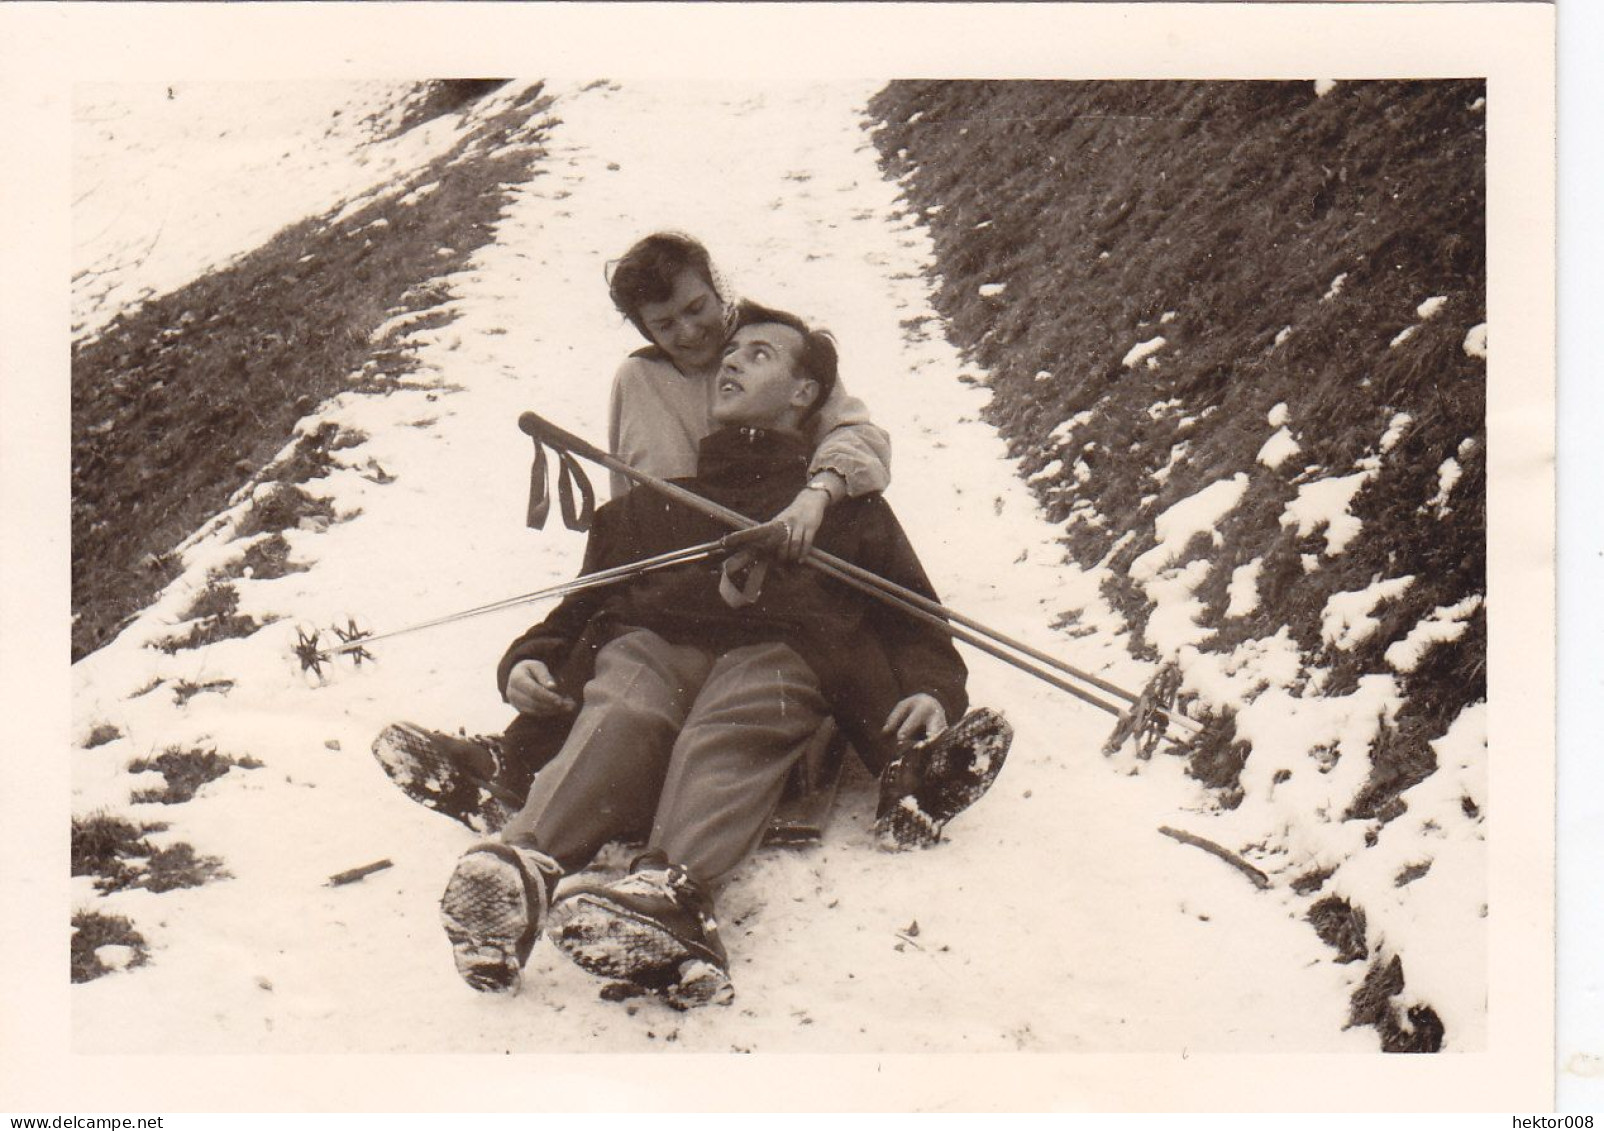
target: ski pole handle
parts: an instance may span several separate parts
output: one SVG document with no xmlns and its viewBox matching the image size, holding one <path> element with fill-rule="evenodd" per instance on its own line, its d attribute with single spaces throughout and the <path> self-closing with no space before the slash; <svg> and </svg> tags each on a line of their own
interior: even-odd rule
<svg viewBox="0 0 1604 1131">
<path fill-rule="evenodd" d="M 519 428 L 537 441 L 543 441 L 559 449 L 566 449 L 583 457 L 610 467 L 617 461 L 607 453 L 548 421 L 532 411 L 524 411 L 518 419 Z"/>
<path fill-rule="evenodd" d="M 722 537 L 719 541 L 720 549 L 731 552 L 753 546 L 765 551 L 776 551 L 788 541 L 788 530 L 784 524 L 776 521 L 771 521 L 763 524 L 736 531 Z"/>
</svg>

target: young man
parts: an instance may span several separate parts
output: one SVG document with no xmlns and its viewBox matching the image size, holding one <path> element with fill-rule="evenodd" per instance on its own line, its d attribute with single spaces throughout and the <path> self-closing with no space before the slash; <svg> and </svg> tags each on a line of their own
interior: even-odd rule
<svg viewBox="0 0 1604 1131">
<path fill-rule="evenodd" d="M 572 595 L 510 647 L 497 672 L 504 697 L 526 717 L 541 718 L 582 706 L 557 757 L 539 773 L 525 803 L 494 841 L 471 848 L 459 862 L 442 898 L 442 917 L 460 975 L 477 990 L 510 990 L 543 928 L 565 954 L 593 973 L 656 991 L 682 1006 L 729 999 L 732 992 L 708 890 L 756 849 L 792 766 L 823 719 L 832 714 L 872 765 L 891 764 L 901 744 L 965 730 L 946 726 L 966 709 L 965 669 L 946 634 L 806 568 L 773 565 L 757 590 L 740 592 L 714 567 L 698 564 L 642 575 L 627 584 Z M 789 314 L 758 309 L 727 345 L 711 408 L 718 429 L 701 443 L 696 475 L 681 485 L 762 522 L 781 512 L 806 480 L 810 450 L 801 428 L 835 383 L 834 342 Z M 715 539 L 727 530 L 718 522 L 647 490 L 635 490 L 600 509 L 588 538 L 584 574 Z M 818 547 L 935 600 L 927 578 L 884 498 L 875 493 L 834 505 L 818 533 Z M 587 865 L 604 843 L 629 834 L 646 837 L 646 851 L 621 881 L 574 886 L 552 907 L 558 879 Z M 962 801 L 972 801 L 996 773 L 994 765 Z"/>
<path fill-rule="evenodd" d="M 657 232 L 640 240 L 611 268 L 608 290 L 614 305 L 651 344 L 627 356 L 615 373 L 609 404 L 609 450 L 631 466 L 664 479 L 694 474 L 699 443 L 717 427 L 710 413 L 714 383 L 728 336 L 746 320 L 745 305 L 730 297 L 702 243 L 682 233 Z M 866 405 L 836 383 L 805 422 L 801 432 L 810 445 L 809 477 L 782 514 L 791 527 L 785 557 L 798 561 L 810 546 L 828 506 L 844 498 L 884 490 L 890 481 L 890 437 L 871 421 Z M 614 472 L 611 483 L 614 498 L 629 489 L 628 479 Z"/>
</svg>

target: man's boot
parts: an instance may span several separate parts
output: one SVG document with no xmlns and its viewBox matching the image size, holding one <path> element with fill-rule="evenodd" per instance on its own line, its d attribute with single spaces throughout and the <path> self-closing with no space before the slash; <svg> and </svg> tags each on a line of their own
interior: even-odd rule
<svg viewBox="0 0 1604 1131">
<path fill-rule="evenodd" d="M 459 860 L 441 899 L 442 924 L 451 943 L 457 971 L 472 988 L 484 992 L 506 992 L 516 988 L 524 965 L 544 926 L 562 870 L 555 860 L 538 851 L 492 842 L 471 848 Z"/>
<path fill-rule="evenodd" d="M 557 948 L 589 973 L 659 994 L 671 1005 L 682 1010 L 705 1004 L 727 1004 L 733 997 L 726 952 L 721 942 L 711 900 L 703 887 L 684 870 L 654 851 L 637 859 L 629 874 L 615 881 L 573 887 L 553 910 L 549 934 Z"/>
<path fill-rule="evenodd" d="M 489 736 L 457 736 L 429 730 L 406 721 L 387 726 L 374 741 L 372 751 L 385 772 L 408 796 L 424 806 L 453 818 L 483 836 L 498 832 L 521 806 L 523 798 L 500 782 L 502 754 L 499 739 Z"/>
<path fill-rule="evenodd" d="M 1000 714 L 985 708 L 972 712 L 936 736 L 905 748 L 881 773 L 875 831 L 881 847 L 889 851 L 929 847 L 939 842 L 944 825 L 984 796 L 1002 768 L 1012 741 L 1012 728 Z"/>
</svg>

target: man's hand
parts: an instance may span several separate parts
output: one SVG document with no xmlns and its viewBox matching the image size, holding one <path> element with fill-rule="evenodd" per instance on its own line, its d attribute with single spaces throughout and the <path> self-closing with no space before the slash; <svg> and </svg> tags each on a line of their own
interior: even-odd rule
<svg viewBox="0 0 1604 1131">
<path fill-rule="evenodd" d="M 779 557 L 786 562 L 798 562 L 808 553 L 823 522 L 830 500 L 826 492 L 806 486 L 785 509 L 779 513 L 773 521 L 781 525 L 786 533 L 786 542 L 779 549 Z"/>
<path fill-rule="evenodd" d="M 947 722 L 944 710 L 939 701 L 927 693 L 916 693 L 903 699 L 893 707 L 882 730 L 883 734 L 895 731 L 899 745 L 933 737 L 946 728 Z"/>
<path fill-rule="evenodd" d="M 511 671 L 507 685 L 507 700 L 518 712 L 539 716 L 550 716 L 574 711 L 576 703 L 556 690 L 556 683 L 545 664 L 534 659 L 518 662 Z"/>
</svg>

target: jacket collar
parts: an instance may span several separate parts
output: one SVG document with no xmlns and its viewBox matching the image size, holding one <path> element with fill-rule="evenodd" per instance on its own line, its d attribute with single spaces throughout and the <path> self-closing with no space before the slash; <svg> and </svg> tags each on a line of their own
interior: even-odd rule
<svg viewBox="0 0 1604 1131">
<path fill-rule="evenodd" d="M 700 442 L 697 477 L 710 483 L 733 486 L 744 483 L 780 479 L 798 480 L 805 477 L 810 454 L 810 448 L 799 434 L 741 426 L 727 426 L 717 430 Z"/>
</svg>

